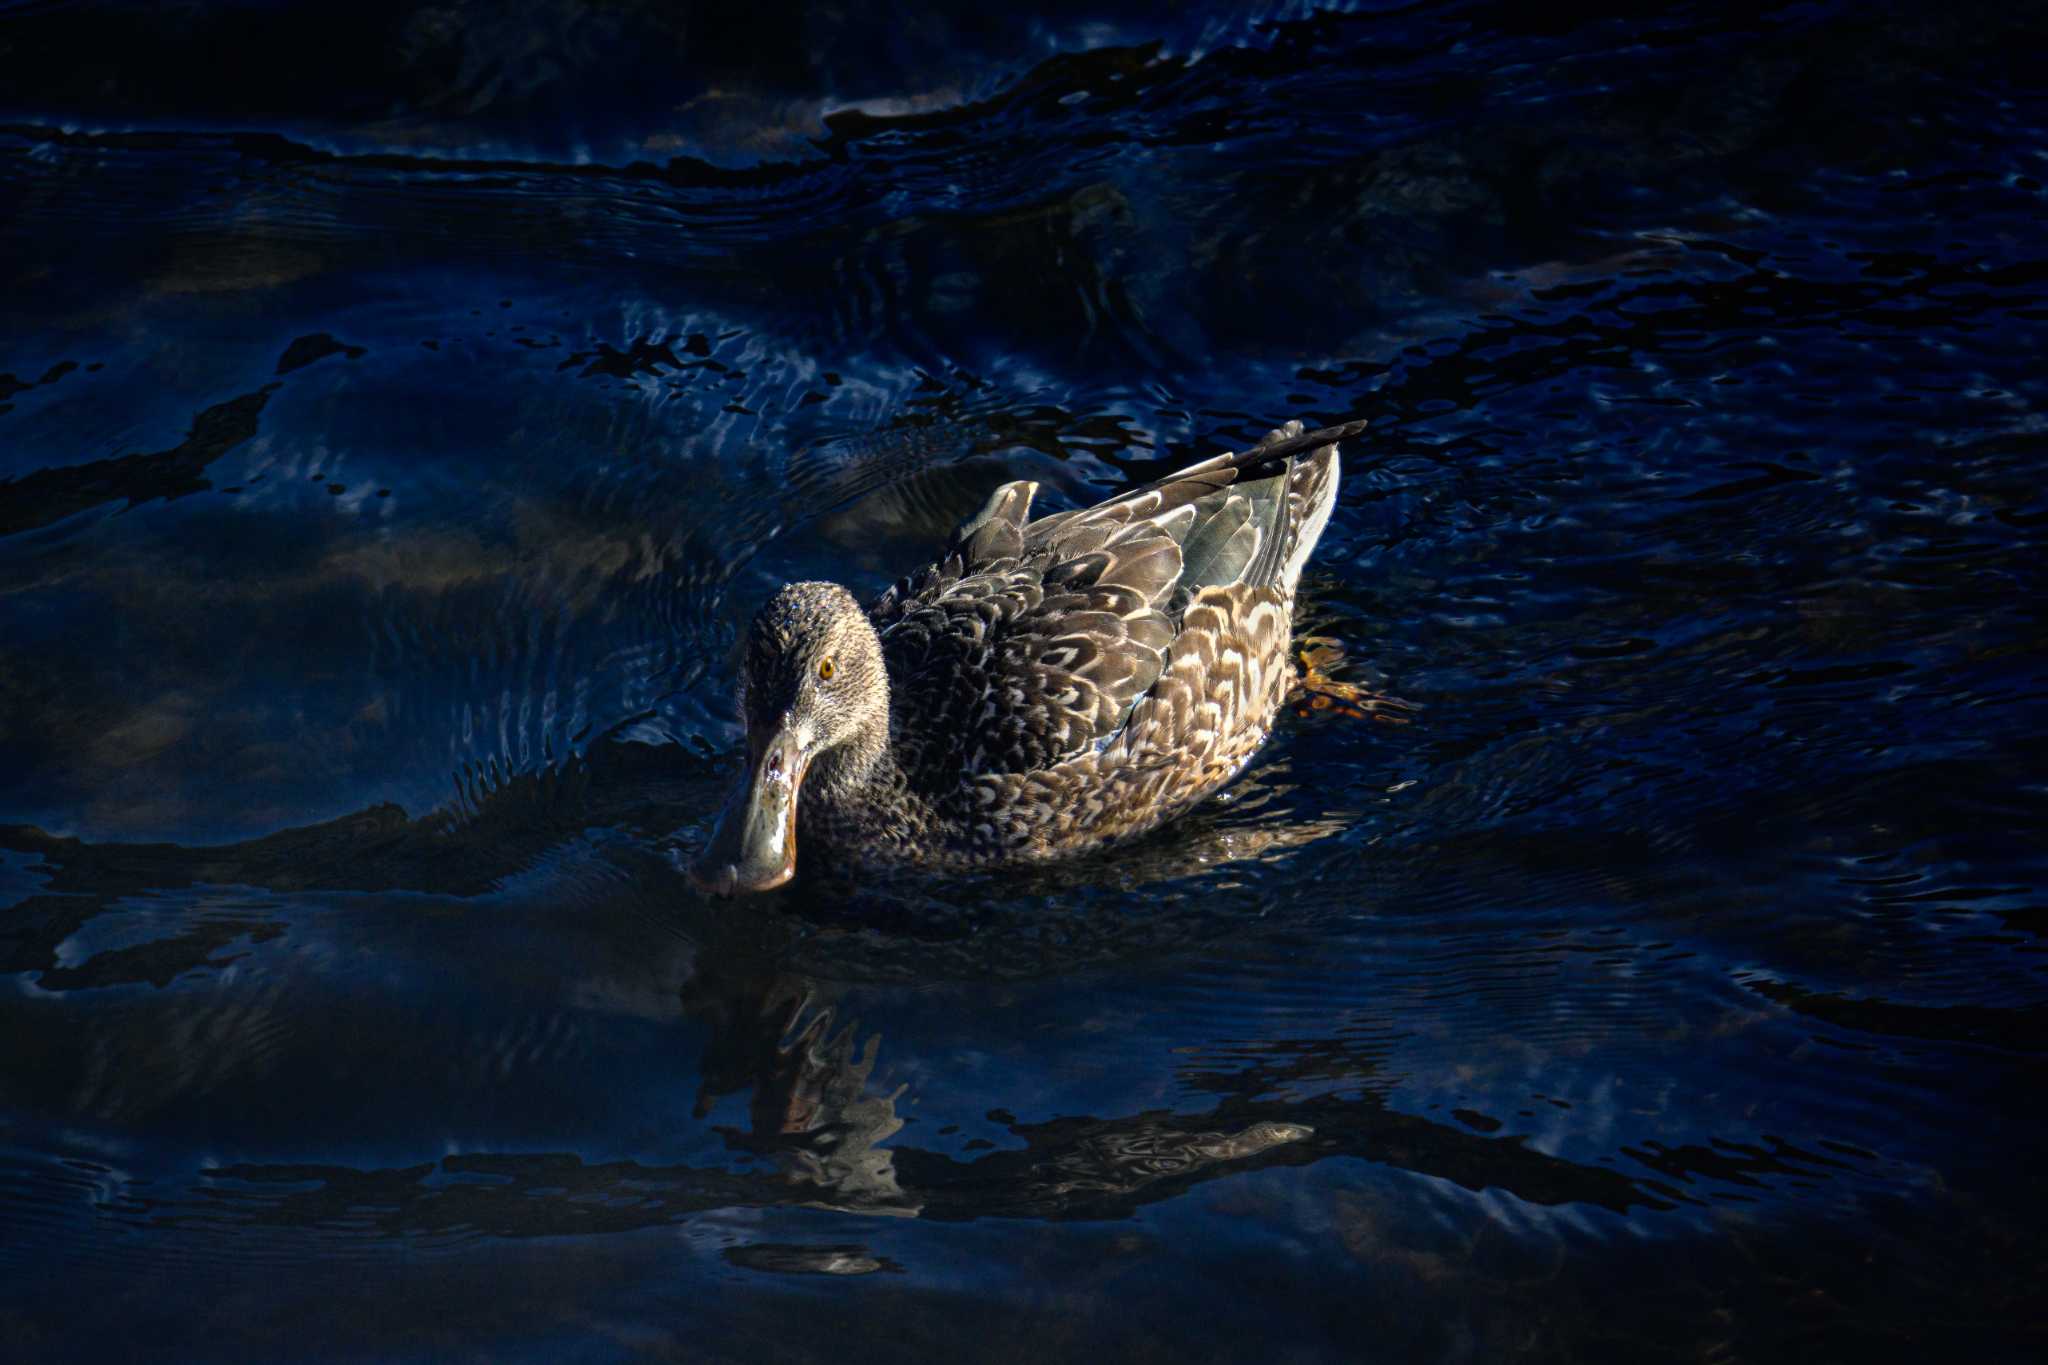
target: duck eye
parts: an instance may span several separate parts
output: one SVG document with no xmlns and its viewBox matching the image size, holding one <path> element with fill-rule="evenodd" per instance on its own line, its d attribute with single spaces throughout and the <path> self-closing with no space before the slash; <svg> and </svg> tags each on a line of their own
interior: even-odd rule
<svg viewBox="0 0 2048 1365">
<path fill-rule="evenodd" d="M 818 675 L 821 680 L 829 680 L 833 677 L 835 670 L 835 663 L 833 659 L 827 658 L 821 662 L 818 668 Z"/>
</svg>

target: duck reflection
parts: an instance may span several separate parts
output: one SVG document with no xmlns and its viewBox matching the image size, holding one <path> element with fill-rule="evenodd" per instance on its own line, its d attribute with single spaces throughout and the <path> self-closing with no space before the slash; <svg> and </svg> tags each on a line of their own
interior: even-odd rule
<svg viewBox="0 0 2048 1365">
<path fill-rule="evenodd" d="M 708 1118 L 725 1095 L 750 1092 L 748 1129 L 721 1129 L 731 1147 L 774 1160 L 779 1202 L 952 1221 L 989 1217 L 1118 1219 L 1219 1175 L 1273 1165 L 1304 1165 L 1334 1155 L 1361 1157 L 1450 1181 L 1468 1189 L 1501 1188 L 1534 1204 L 1589 1203 L 1615 1211 L 1669 1206 L 1618 1173 L 1530 1151 L 1515 1138 L 1491 1136 L 1389 1109 L 1372 1086 L 1377 1060 L 1341 1038 L 1295 1047 L 1286 1071 L 1321 1072 L 1338 1063 L 1357 1072 L 1339 1092 L 1289 1099 L 1271 1067 L 1252 1065 L 1230 1077 L 1208 1072 L 1199 1087 L 1220 1097 L 1208 1113 L 1150 1110 L 1113 1118 L 1063 1117 L 1032 1123 L 995 1113 L 1019 1146 L 948 1153 L 919 1146 L 889 1145 L 905 1126 L 896 1108 L 906 1089 L 876 1090 L 871 1085 L 883 1039 L 844 1014 L 830 987 L 794 973 L 724 976 L 706 964 L 683 990 L 684 1013 L 707 1028 L 696 1112 Z"/>
<path fill-rule="evenodd" d="M 683 1014 L 709 1027 L 694 1112 L 699 1119 L 712 1115 L 721 1096 L 751 1090 L 749 1129 L 721 1128 L 732 1147 L 771 1159 L 800 1202 L 851 1212 L 915 1216 L 922 1204 L 899 1187 L 892 1151 L 882 1146 L 905 1126 L 894 1108 L 904 1089 L 870 1095 L 869 1083 L 881 1041 L 879 1033 L 862 1036 L 858 1020 L 837 1021 L 837 1011 L 813 983 L 789 974 L 733 978 L 702 972 L 682 990 Z"/>
<path fill-rule="evenodd" d="M 684 1014 L 709 1028 L 695 1113 L 707 1118 L 723 1096 L 750 1090 L 748 1129 L 721 1129 L 732 1148 L 772 1159 L 795 1202 L 859 1213 L 960 1218 L 993 1212 L 1053 1214 L 1099 1201 L 1136 1205 L 1147 1186 L 1190 1182 L 1315 1134 L 1308 1124 L 1271 1117 L 1218 1126 L 1160 1112 L 1109 1122 L 1060 1120 L 1040 1125 L 1012 1124 L 1012 1132 L 1026 1140 L 1024 1151 L 996 1151 L 964 1162 L 933 1152 L 884 1146 L 905 1127 L 895 1108 L 906 1087 L 877 1092 L 869 1087 L 882 1039 L 840 1013 L 815 982 L 790 974 L 735 979 L 702 974 L 683 990 Z M 899 1158 L 917 1173 L 906 1190 Z"/>
</svg>

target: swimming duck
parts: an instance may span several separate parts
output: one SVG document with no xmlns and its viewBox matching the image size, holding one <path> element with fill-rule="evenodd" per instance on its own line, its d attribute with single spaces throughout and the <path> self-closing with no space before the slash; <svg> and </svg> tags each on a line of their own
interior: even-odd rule
<svg viewBox="0 0 2048 1365">
<path fill-rule="evenodd" d="M 1291 616 L 1297 582 L 1334 505 L 1341 468 L 1336 442 L 1364 430 L 1363 421 L 1306 433 L 1297 420 L 1244 452 L 1226 453 L 1088 508 L 1029 519 L 1036 483 L 1007 482 L 956 532 L 936 562 L 896 583 L 865 611 L 846 588 L 826 581 L 787 584 L 755 616 L 744 642 L 740 707 L 747 731 L 746 767 L 691 875 L 699 888 L 720 895 L 774 889 L 796 874 L 798 842 L 855 875 L 919 868 L 953 871 L 1056 859 L 1127 840 L 1183 813 L 1236 777 L 1263 744 L 1292 679 Z"/>
</svg>

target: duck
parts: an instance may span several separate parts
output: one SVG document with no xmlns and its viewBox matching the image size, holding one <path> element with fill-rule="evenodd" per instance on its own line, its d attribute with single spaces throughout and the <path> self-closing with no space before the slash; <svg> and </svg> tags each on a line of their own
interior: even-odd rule
<svg viewBox="0 0 2048 1365">
<path fill-rule="evenodd" d="M 1181 816 L 1237 778 L 1266 742 L 1293 680 L 1292 621 L 1297 586 L 1335 505 L 1341 473 L 1339 442 L 1364 431 L 1364 421 L 1309 431 L 1293 420 L 1244 451 L 1221 454 L 1089 506 L 1031 519 L 1036 482 L 1006 482 L 952 535 L 931 564 L 898 580 L 865 608 L 846 586 L 815 580 L 784 585 L 755 614 L 741 643 L 739 708 L 747 739 L 738 779 L 689 875 L 700 890 L 720 897 L 774 890 L 795 877 L 800 836 L 806 863 L 856 877 L 963 872 L 1049 862 L 1115 846 Z"/>
</svg>

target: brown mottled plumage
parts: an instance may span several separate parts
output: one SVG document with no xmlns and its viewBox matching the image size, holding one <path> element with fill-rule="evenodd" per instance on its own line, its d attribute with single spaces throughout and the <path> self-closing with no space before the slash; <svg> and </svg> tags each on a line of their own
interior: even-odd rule
<svg viewBox="0 0 2048 1365">
<path fill-rule="evenodd" d="M 714 892 L 770 889 L 794 875 L 797 835 L 846 870 L 959 869 L 1063 857 L 1138 835 L 1183 812 L 1234 778 L 1263 744 L 1291 679 L 1291 613 L 1296 584 L 1336 499 L 1339 440 L 1363 430 L 1362 422 L 1305 434 L 1294 421 L 1247 452 L 1225 454 L 1092 507 L 1028 521 L 1035 483 L 1006 483 L 954 537 L 936 563 L 894 585 L 866 612 L 837 584 L 800 582 L 783 588 L 754 619 L 745 650 L 742 703 L 749 741 L 747 770 L 693 876 Z"/>
</svg>

